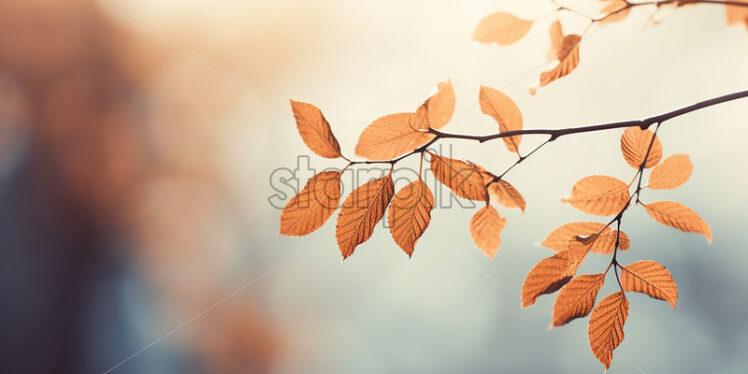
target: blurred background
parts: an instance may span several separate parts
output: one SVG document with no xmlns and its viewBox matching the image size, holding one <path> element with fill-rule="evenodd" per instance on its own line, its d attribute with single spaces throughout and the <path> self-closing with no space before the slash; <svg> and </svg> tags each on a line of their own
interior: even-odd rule
<svg viewBox="0 0 748 374">
<path fill-rule="evenodd" d="M 309 155 L 310 168 L 344 167 L 344 162 L 310 155 L 297 133 L 288 99 L 310 102 L 321 108 L 349 157 L 363 128 L 381 115 L 415 110 L 438 82 L 450 77 L 457 93 L 457 111 L 445 131 L 477 134 L 496 132 L 495 122 L 476 107 L 480 84 L 506 91 L 522 109 L 526 128 L 556 128 L 644 117 L 748 87 L 748 35 L 743 25 L 727 27 L 722 6 L 700 5 L 674 11 L 636 8 L 626 21 L 594 30 L 581 46 L 581 63 L 575 72 L 530 96 L 527 92 L 544 69 L 553 5 L 547 1 L 249 1 L 1 0 L 0 11 L 0 373 L 164 373 L 599 372 L 602 368 L 588 348 L 586 318 L 548 332 L 553 297 L 542 297 L 535 306 L 521 311 L 519 293 L 526 272 L 551 251 L 534 244 L 565 222 L 593 219 L 560 202 L 580 177 L 605 173 L 626 181 L 634 175 L 619 153 L 619 131 L 572 136 L 551 144 L 506 176 L 528 200 L 527 211 L 500 209 L 508 221 L 497 256 L 491 262 L 473 245 L 467 226 L 474 209 L 434 209 L 432 222 L 410 260 L 394 243 L 383 226 L 342 265 L 331 222 L 303 239 L 277 236 L 280 211 L 270 202 L 290 199 L 270 186 L 274 170 L 298 168 L 298 156 Z M 748 261 L 742 233 L 748 220 L 748 176 L 745 172 L 748 100 L 719 105 L 668 121 L 660 131 L 665 154 L 689 153 L 696 169 L 690 182 L 676 191 L 643 193 L 643 201 L 674 200 L 688 204 L 712 225 L 714 243 L 653 223 L 640 207 L 627 214 L 622 225 L 633 244 L 620 261 L 656 260 L 669 268 L 681 290 L 677 309 L 642 295 L 632 295 L 625 342 L 616 350 L 611 373 L 675 372 L 748 373 L 748 326 L 743 322 L 748 303 Z M 523 40 L 508 48 L 471 43 L 472 30 L 484 16 L 501 9 L 538 22 Z M 481 145 L 459 140 L 447 142 L 454 157 L 467 158 L 497 172 L 514 162 L 500 142 Z M 610 259 L 597 255 L 583 264 L 580 273 L 600 272 Z M 566 32 L 580 32 L 585 20 L 564 14 Z M 601 5 L 587 0 L 566 2 L 594 13 Z M 525 152 L 544 139 L 525 136 L 522 148 Z M 415 157 L 402 166 L 418 167 Z"/>
</svg>

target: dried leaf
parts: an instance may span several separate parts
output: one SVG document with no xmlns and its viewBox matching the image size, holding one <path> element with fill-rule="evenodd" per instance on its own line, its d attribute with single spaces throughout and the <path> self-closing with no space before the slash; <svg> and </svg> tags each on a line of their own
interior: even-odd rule
<svg viewBox="0 0 748 374">
<path fill-rule="evenodd" d="M 562 51 L 564 37 L 561 23 L 559 19 L 552 23 L 549 32 L 551 46 L 547 54 L 547 58 L 550 63 L 559 59 L 559 56 Z"/>
<path fill-rule="evenodd" d="M 331 129 L 329 124 L 318 108 L 311 104 L 290 100 L 293 113 L 297 123 L 298 130 L 304 142 L 312 151 L 325 158 L 336 158 L 341 157 L 340 146 Z"/>
<path fill-rule="evenodd" d="M 378 160 L 386 160 L 395 158 L 413 150 L 423 145 L 435 137 L 434 135 L 415 128 L 411 124 L 411 118 L 415 115 L 412 113 L 398 113 L 381 117 L 368 126 L 362 133 L 356 147 L 356 154 L 369 159 Z"/>
<path fill-rule="evenodd" d="M 598 23 L 603 24 L 612 23 L 621 21 L 626 18 L 629 14 L 631 9 L 628 5 L 626 1 L 620 0 L 612 0 L 601 10 L 600 14 L 605 17 Z"/>
<path fill-rule="evenodd" d="M 500 246 L 501 242 L 500 235 L 504 228 L 506 223 L 506 219 L 501 217 L 495 208 L 490 205 L 479 210 L 470 220 L 470 233 L 476 245 L 491 259 L 492 259 Z"/>
<path fill-rule="evenodd" d="M 300 193 L 289 201 L 281 213 L 280 234 L 291 236 L 299 236 L 306 235 L 321 227 L 338 207 L 341 192 L 340 185 L 341 173 L 336 171 L 328 171 L 317 174 L 310 179 Z"/>
<path fill-rule="evenodd" d="M 582 275 L 574 278 L 564 287 L 561 290 L 555 301 L 553 309 L 551 326 L 562 326 L 577 318 L 586 316 L 592 311 L 596 297 L 605 280 L 604 274 L 594 274 L 592 275 Z"/>
<path fill-rule="evenodd" d="M 582 179 L 575 184 L 572 190 L 571 196 L 567 199 L 562 199 L 562 201 L 570 204 L 585 213 L 596 215 L 605 216 L 616 214 L 627 204 L 630 197 L 628 189 L 628 185 L 624 182 L 612 177 L 600 175 L 593 175 Z"/>
<path fill-rule="evenodd" d="M 590 346 L 593 353 L 604 366 L 607 370 L 610 366 L 613 356 L 613 350 L 623 341 L 624 335 L 623 326 L 628 315 L 629 303 L 625 296 L 621 291 L 608 296 L 599 302 L 593 311 L 590 317 L 588 333 Z"/>
<path fill-rule="evenodd" d="M 382 217 L 394 194 L 394 186 L 391 173 L 384 177 L 373 180 L 355 189 L 345 200 L 337 219 L 336 236 L 338 245 L 344 260 L 352 254 L 356 246 L 364 242 L 370 238 L 377 223 Z"/>
<path fill-rule="evenodd" d="M 524 212 L 526 205 L 525 199 L 522 196 L 511 184 L 502 179 L 488 186 L 488 190 L 490 197 L 503 206 L 510 208 L 519 208 Z"/>
<path fill-rule="evenodd" d="M 748 30 L 748 7 L 742 6 L 725 6 L 726 10 L 726 18 L 728 26 L 737 25 L 743 23 Z M 736 1 L 748 4 L 748 0 L 738 0 Z"/>
<path fill-rule="evenodd" d="M 590 250 L 597 253 L 608 254 L 614 250 L 617 231 L 605 226 L 605 224 L 597 222 L 573 222 L 561 226 L 555 229 L 542 241 L 541 245 L 557 251 L 567 249 L 569 240 L 577 236 L 585 237 L 594 233 L 599 233 Z M 630 246 L 630 242 L 628 236 L 621 231 L 619 239 L 619 250 L 627 250 Z"/>
<path fill-rule="evenodd" d="M 633 168 L 638 169 L 643 162 L 645 157 L 654 133 L 649 130 L 642 130 L 637 127 L 629 127 L 624 132 L 621 138 L 621 151 L 627 163 Z M 662 145 L 656 136 L 648 156 L 645 168 L 649 168 L 654 166 L 662 159 Z"/>
<path fill-rule="evenodd" d="M 484 17 L 476 28 L 473 35 L 473 40 L 484 43 L 491 43 L 495 42 L 502 45 L 509 45 L 518 41 L 527 34 L 532 25 L 532 21 L 521 19 L 509 13 L 503 12 L 497 12 Z"/>
<path fill-rule="evenodd" d="M 571 73 L 579 65 L 579 45 L 581 41 L 581 36 L 576 34 L 569 34 L 564 37 L 561 47 L 557 54 L 559 62 L 555 67 L 550 70 L 541 73 L 540 78 L 539 86 L 530 89 L 530 94 L 534 95 L 537 89 L 547 85 L 554 81 Z"/>
<path fill-rule="evenodd" d="M 498 123 L 500 132 L 514 131 L 523 129 L 523 121 L 521 113 L 519 109 L 512 99 L 503 93 L 490 87 L 481 86 L 479 97 L 480 105 L 482 112 L 494 118 Z M 518 147 L 521 140 L 521 135 L 509 137 L 503 138 L 506 146 L 511 152 L 518 152 Z"/>
<path fill-rule="evenodd" d="M 451 189 L 457 196 L 471 200 L 488 201 L 488 193 L 484 183 L 482 173 L 477 165 L 445 157 L 442 157 L 429 152 L 431 157 L 430 166 L 432 172 L 437 180 Z"/>
<path fill-rule="evenodd" d="M 455 93 L 450 80 L 438 83 L 438 92 L 431 96 L 424 104 L 427 108 L 427 116 L 429 126 L 434 129 L 439 129 L 445 126 L 451 118 L 455 109 Z"/>
<path fill-rule="evenodd" d="M 711 227 L 696 213 L 685 205 L 671 201 L 661 201 L 648 204 L 642 204 L 645 208 L 647 212 L 652 218 L 658 222 L 685 232 L 701 233 L 711 244 L 712 236 Z"/>
<path fill-rule="evenodd" d="M 434 205 L 434 200 L 433 195 L 426 183 L 419 179 L 405 186 L 394 196 L 388 212 L 388 222 L 391 234 L 394 240 L 405 252 L 408 256 L 412 256 L 415 244 L 430 223 L 431 218 L 430 213 Z"/>
<path fill-rule="evenodd" d="M 555 255 L 544 259 L 539 262 L 533 267 L 524 280 L 522 288 L 522 308 L 527 307 L 533 304 L 540 295 L 552 293 L 556 291 L 568 283 L 575 274 L 578 267 L 583 261 L 591 246 L 594 239 L 584 243 L 575 238 L 570 240 L 568 249 L 557 252 Z"/>
<path fill-rule="evenodd" d="M 667 301 L 675 309 L 678 296 L 678 288 L 670 272 L 662 265 L 653 261 L 640 261 L 621 268 L 622 270 L 620 280 L 624 290 L 639 292 L 649 295 L 650 297 Z"/>
<path fill-rule="evenodd" d="M 676 154 L 668 157 L 660 164 L 653 169 L 649 177 L 649 188 L 657 190 L 670 189 L 678 187 L 688 181 L 693 171 L 693 165 L 688 155 L 684 154 Z"/>
</svg>

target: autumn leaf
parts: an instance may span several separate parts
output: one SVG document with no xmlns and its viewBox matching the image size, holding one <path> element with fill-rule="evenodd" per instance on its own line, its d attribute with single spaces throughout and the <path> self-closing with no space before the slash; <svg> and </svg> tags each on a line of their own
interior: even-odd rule
<svg viewBox="0 0 748 374">
<path fill-rule="evenodd" d="M 685 205 L 671 201 L 661 201 L 648 204 L 642 203 L 649 215 L 656 221 L 663 224 L 685 232 L 701 233 L 711 244 L 712 236 L 711 227 L 696 213 Z"/>
<path fill-rule="evenodd" d="M 726 17 L 728 26 L 737 25 L 743 23 L 748 30 L 748 7 L 744 6 L 725 6 L 726 10 Z M 736 1 L 748 4 L 748 0 L 738 0 Z"/>
<path fill-rule="evenodd" d="M 408 256 L 412 256 L 415 244 L 428 226 L 431 219 L 430 213 L 434 205 L 434 200 L 433 195 L 426 183 L 419 179 L 411 183 L 400 189 L 393 199 L 388 212 L 388 222 L 391 234 L 394 240 L 405 252 Z"/>
<path fill-rule="evenodd" d="M 411 118 L 415 115 L 412 113 L 398 113 L 381 117 L 368 126 L 362 133 L 358 141 L 356 148 L 356 154 L 363 157 L 374 160 L 385 160 L 395 158 L 413 150 L 433 139 L 434 135 L 415 128 L 411 125 Z"/>
<path fill-rule="evenodd" d="M 489 205 L 479 210 L 470 220 L 470 233 L 476 245 L 491 259 L 492 259 L 500 246 L 501 242 L 500 235 L 504 228 L 506 223 L 506 219 L 500 216 L 496 209 Z"/>
<path fill-rule="evenodd" d="M 521 113 L 519 109 L 512 99 L 503 93 L 495 89 L 481 85 L 479 96 L 480 105 L 482 112 L 494 118 L 498 122 L 500 132 L 514 131 L 523 129 L 523 121 Z M 521 140 L 521 135 L 502 138 L 506 146 L 511 152 L 518 152 L 518 147 Z"/>
<path fill-rule="evenodd" d="M 581 36 L 576 34 L 571 34 L 564 36 L 561 47 L 557 53 L 557 58 L 559 62 L 555 67 L 550 70 L 541 73 L 540 78 L 539 86 L 530 89 L 530 94 L 534 95 L 537 89 L 547 85 L 554 81 L 571 73 L 579 65 L 579 45 L 581 41 Z"/>
<path fill-rule="evenodd" d="M 665 300 L 675 309 L 678 296 L 678 288 L 670 272 L 662 265 L 653 261 L 640 261 L 621 268 L 622 270 L 620 279 L 623 289 L 627 291 L 633 291 L 646 294 L 653 298 Z"/>
<path fill-rule="evenodd" d="M 578 267 L 584 259 L 589 250 L 590 246 L 594 242 L 594 238 L 586 242 L 582 242 L 574 238 L 569 241 L 568 249 L 557 252 L 555 255 L 544 259 L 537 263 L 530 271 L 523 282 L 522 291 L 522 307 L 524 308 L 534 304 L 536 300 L 540 295 L 552 293 L 556 291 L 568 283 L 575 274 Z"/>
<path fill-rule="evenodd" d="M 317 174 L 310 179 L 300 193 L 292 198 L 287 204 L 281 213 L 280 234 L 291 236 L 301 236 L 306 235 L 321 227 L 338 207 L 341 192 L 340 185 L 341 172 L 336 171 L 328 171 Z"/>
<path fill-rule="evenodd" d="M 552 23 L 549 32 L 551 46 L 547 54 L 547 58 L 550 63 L 559 59 L 559 56 L 562 51 L 564 37 L 561 23 L 559 19 Z"/>
<path fill-rule="evenodd" d="M 631 9 L 628 5 L 626 1 L 620 0 L 612 0 L 602 9 L 600 13 L 603 17 L 599 23 L 601 24 L 612 23 L 621 21 L 626 18 L 629 14 Z"/>
<path fill-rule="evenodd" d="M 577 318 L 586 316 L 592 311 L 596 297 L 605 280 L 604 274 L 593 274 L 591 275 L 583 275 L 576 277 L 569 282 L 566 286 L 562 288 L 554 303 L 551 326 L 562 326 Z"/>
<path fill-rule="evenodd" d="M 693 165 L 688 155 L 684 154 L 676 154 L 668 157 L 660 164 L 653 169 L 649 177 L 649 188 L 657 190 L 672 189 L 680 186 L 687 182 L 693 171 Z"/>
<path fill-rule="evenodd" d="M 618 292 L 608 296 L 599 302 L 593 311 L 590 317 L 588 332 L 590 346 L 593 353 L 604 366 L 607 370 L 610 366 L 613 356 L 613 350 L 620 345 L 624 337 L 623 326 L 628 315 L 629 305 L 628 301 L 622 292 Z"/>
<path fill-rule="evenodd" d="M 346 199 L 337 218 L 336 236 L 338 245 L 344 260 L 352 254 L 356 246 L 364 242 L 370 238 L 377 223 L 382 217 L 394 194 L 394 186 L 391 173 L 384 177 L 373 180 L 357 188 Z"/>
<path fill-rule="evenodd" d="M 337 158 L 342 156 L 339 144 L 332 131 L 329 124 L 318 108 L 311 104 L 290 100 L 293 113 L 297 123 L 298 130 L 304 142 L 312 151 L 325 158 Z"/>
<path fill-rule="evenodd" d="M 612 177 L 600 175 L 593 175 L 582 179 L 575 184 L 569 199 L 562 199 L 562 201 L 570 204 L 581 211 L 585 213 L 596 215 L 605 216 L 616 214 L 628 203 L 630 197 L 628 189 L 628 185 L 624 182 Z"/>
<path fill-rule="evenodd" d="M 451 189 L 457 196 L 471 200 L 488 201 L 488 193 L 483 181 L 483 177 L 478 166 L 474 164 L 436 155 L 429 152 L 431 157 L 430 166 L 432 172 L 437 180 Z"/>
<path fill-rule="evenodd" d="M 473 35 L 473 40 L 487 44 L 495 42 L 502 45 L 509 45 L 518 41 L 527 34 L 532 25 L 532 21 L 522 19 L 506 12 L 496 12 L 484 17 L 476 28 Z"/>
<path fill-rule="evenodd" d="M 621 151 L 627 163 L 633 168 L 638 169 L 643 162 L 649 148 L 654 133 L 649 130 L 642 130 L 637 127 L 629 127 L 624 132 L 621 138 Z M 655 137 L 646 163 L 645 168 L 649 168 L 654 166 L 662 159 L 662 146 L 658 138 Z"/>
<path fill-rule="evenodd" d="M 599 233 L 590 249 L 593 252 L 604 254 L 610 254 L 614 250 L 617 232 L 604 224 L 597 222 L 573 222 L 561 226 L 553 230 L 540 244 L 554 250 L 558 251 L 567 249 L 569 240 L 577 236 L 584 237 L 594 233 Z M 627 250 L 630 246 L 630 242 L 628 236 L 621 231 L 619 239 L 619 250 Z"/>
<path fill-rule="evenodd" d="M 451 118 L 455 109 L 455 93 L 450 80 L 438 83 L 438 92 L 431 96 L 424 104 L 427 109 L 427 117 L 429 126 L 434 129 L 439 129 L 445 126 Z"/>
<path fill-rule="evenodd" d="M 512 185 L 504 180 L 502 179 L 496 182 L 495 182 L 488 186 L 488 190 L 490 197 L 503 206 L 510 208 L 519 208 L 524 212 L 526 205 L 525 199 L 523 197 Z"/>
</svg>

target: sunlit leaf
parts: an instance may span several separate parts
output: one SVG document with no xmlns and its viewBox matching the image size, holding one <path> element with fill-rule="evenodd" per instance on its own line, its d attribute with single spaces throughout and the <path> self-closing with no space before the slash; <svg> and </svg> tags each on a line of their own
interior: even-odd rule
<svg viewBox="0 0 748 374">
<path fill-rule="evenodd" d="M 431 128 L 439 129 L 446 125 L 452 117 L 455 109 L 455 93 L 450 80 L 438 83 L 438 92 L 433 95 L 427 100 L 425 104 L 427 108 L 428 118 L 428 122 Z"/>
<path fill-rule="evenodd" d="M 631 8 L 627 6 L 627 2 L 622 0 L 611 0 L 600 12 L 601 16 L 605 17 L 599 22 L 602 24 L 618 22 L 623 20 L 629 15 Z"/>
<path fill-rule="evenodd" d="M 337 218 L 336 237 L 338 245 L 344 259 L 350 256 L 356 247 L 370 238 L 376 225 L 381 219 L 394 194 L 394 187 L 391 173 L 384 177 L 373 180 L 357 188 L 346 199 Z"/>
<path fill-rule="evenodd" d="M 340 185 L 341 173 L 336 171 L 328 171 L 317 174 L 310 179 L 300 193 L 292 198 L 287 204 L 281 213 L 280 234 L 291 236 L 299 236 L 306 235 L 321 227 L 338 207 L 341 192 Z"/>
<path fill-rule="evenodd" d="M 555 292 L 569 282 L 576 273 L 577 268 L 581 264 L 588 252 L 594 240 L 590 240 L 586 242 L 580 242 L 576 238 L 569 241 L 568 249 L 557 252 L 555 255 L 544 259 L 537 263 L 530 271 L 523 282 L 522 291 L 522 308 L 527 307 L 535 303 L 536 299 L 541 295 Z"/>
<path fill-rule="evenodd" d="M 561 23 L 559 19 L 556 19 L 552 24 L 549 30 L 549 33 L 551 45 L 549 50 L 547 54 L 547 58 L 550 63 L 559 59 L 559 56 L 562 51 L 564 37 Z"/>
<path fill-rule="evenodd" d="M 621 151 L 627 163 L 633 168 L 638 169 L 644 160 L 653 137 L 654 133 L 649 130 L 642 130 L 637 127 L 629 127 L 624 132 L 621 138 Z M 656 136 L 648 156 L 645 168 L 649 168 L 654 166 L 661 160 L 663 149 L 659 140 Z"/>
<path fill-rule="evenodd" d="M 433 195 L 426 183 L 419 179 L 407 185 L 398 191 L 394 197 L 389 208 L 388 215 L 388 224 L 394 241 L 411 257 L 416 243 L 429 224 L 431 219 L 430 213 L 434 205 L 434 200 Z"/>
<path fill-rule="evenodd" d="M 482 112 L 494 118 L 498 123 L 500 132 L 514 131 L 523 129 L 523 121 L 521 113 L 519 109 L 512 99 L 503 93 L 490 87 L 481 86 L 479 96 L 480 105 Z M 521 140 L 521 135 L 502 138 L 506 146 L 511 152 L 518 152 L 518 147 Z"/>
<path fill-rule="evenodd" d="M 432 172 L 436 178 L 443 184 L 451 189 L 457 196 L 472 200 L 484 201 L 488 200 L 488 193 L 483 181 L 483 177 L 478 166 L 474 164 L 436 155 L 429 152 L 431 157 L 430 166 Z"/>
<path fill-rule="evenodd" d="M 612 177 L 600 175 L 593 175 L 582 179 L 575 184 L 569 199 L 562 199 L 562 201 L 570 204 L 585 213 L 596 215 L 605 216 L 616 214 L 627 204 L 630 197 L 628 189 L 628 185 L 624 182 Z"/>
<path fill-rule="evenodd" d="M 539 87 L 545 86 L 558 79 L 570 74 L 579 64 L 579 47 L 581 40 L 581 36 L 576 34 L 570 34 L 565 36 L 564 37 L 561 46 L 557 53 L 558 64 L 550 70 L 541 73 L 539 84 L 537 87 L 530 89 L 530 94 L 534 95 Z"/>
<path fill-rule="evenodd" d="M 596 297 L 605 280 L 604 274 L 594 274 L 592 275 L 582 275 L 574 278 L 565 286 L 561 290 L 554 303 L 552 317 L 552 326 L 562 326 L 577 318 L 586 316 L 592 311 Z"/>
<path fill-rule="evenodd" d="M 653 261 L 639 261 L 622 268 L 620 280 L 624 290 L 639 292 L 649 295 L 650 297 L 667 301 L 675 309 L 678 296 L 678 288 L 670 272 L 662 265 Z"/>
<path fill-rule="evenodd" d="M 597 304 L 590 317 L 588 330 L 590 347 L 593 353 L 604 366 L 608 369 L 612 361 L 614 349 L 619 346 L 624 337 L 623 326 L 628 315 L 629 303 L 625 296 L 622 292 L 617 292 L 606 297 Z"/>
<path fill-rule="evenodd" d="M 506 223 L 506 219 L 500 216 L 497 210 L 490 205 L 479 210 L 470 220 L 470 233 L 475 243 L 488 257 L 492 259 L 500 246 L 501 242 L 500 235 L 504 228 Z"/>
<path fill-rule="evenodd" d="M 318 108 L 313 105 L 301 102 L 290 100 L 293 113 L 297 123 L 298 130 L 304 142 L 312 151 L 325 158 L 336 158 L 341 157 L 340 146 L 331 129 L 329 124 Z"/>
<path fill-rule="evenodd" d="M 676 154 L 668 157 L 660 164 L 655 167 L 650 174 L 648 184 L 651 189 L 659 190 L 676 188 L 688 181 L 693 171 L 693 165 L 688 155 L 684 154 Z"/>
<path fill-rule="evenodd" d="M 615 247 L 617 231 L 605 226 L 605 224 L 597 222 L 573 222 L 561 226 L 555 229 L 542 241 L 541 245 L 557 251 L 567 249 L 569 240 L 577 236 L 584 237 L 594 233 L 600 232 L 590 250 L 597 253 L 606 254 L 612 253 Z M 619 238 L 619 250 L 627 250 L 630 246 L 630 242 L 628 237 L 625 233 L 621 232 Z"/>
<path fill-rule="evenodd" d="M 414 115 L 413 113 L 398 113 L 381 117 L 368 126 L 362 133 L 358 141 L 356 148 L 356 154 L 363 157 L 374 160 L 386 160 L 395 158 L 413 150 L 433 139 L 435 135 L 413 127 L 411 120 Z"/>
<path fill-rule="evenodd" d="M 495 12 L 483 18 L 475 30 L 473 36 L 473 40 L 484 43 L 491 43 L 495 42 L 502 45 L 509 45 L 518 41 L 527 34 L 532 25 L 532 21 L 522 19 L 506 12 Z"/>
<path fill-rule="evenodd" d="M 685 232 L 701 233 L 711 244 L 712 236 L 711 227 L 696 213 L 685 205 L 671 201 L 660 201 L 643 205 L 650 216 L 658 222 Z"/>
</svg>

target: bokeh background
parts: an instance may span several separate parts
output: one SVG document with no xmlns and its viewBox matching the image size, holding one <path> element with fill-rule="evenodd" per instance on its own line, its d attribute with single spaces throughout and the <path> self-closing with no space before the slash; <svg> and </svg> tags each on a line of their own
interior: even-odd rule
<svg viewBox="0 0 748 374">
<path fill-rule="evenodd" d="M 396 246 L 383 226 L 343 264 L 335 242 L 333 221 L 304 239 L 277 236 L 280 212 L 269 200 L 288 199 L 270 186 L 274 170 L 296 168 L 299 155 L 309 155 L 297 132 L 287 99 L 311 102 L 323 110 L 347 155 L 351 155 L 361 129 L 381 115 L 417 109 L 438 81 L 451 78 L 457 93 L 457 111 L 446 132 L 495 133 L 496 123 L 476 106 L 480 84 L 503 90 L 522 108 L 526 128 L 555 128 L 643 117 L 748 87 L 748 34 L 743 26 L 727 28 L 722 6 L 703 5 L 652 15 L 653 9 L 635 9 L 626 21 L 594 31 L 581 46 L 581 64 L 572 75 L 528 95 L 545 63 L 552 4 L 546 1 L 290 1 L 2 0 L 0 6 L 0 371 L 13 373 L 379 373 L 600 372 L 601 367 L 588 348 L 585 318 L 548 332 L 553 297 L 542 297 L 535 306 L 521 311 L 519 293 L 524 276 L 535 263 L 552 252 L 535 244 L 554 228 L 566 222 L 592 219 L 559 202 L 579 178 L 599 172 L 627 180 L 634 174 L 619 154 L 620 131 L 572 136 L 550 144 L 506 177 L 528 199 L 527 211 L 500 209 L 508 222 L 498 255 L 490 262 L 473 244 L 467 228 L 473 209 L 435 209 L 431 225 L 410 259 Z M 696 168 L 690 182 L 676 191 L 644 193 L 643 200 L 673 199 L 689 205 L 712 225 L 714 243 L 654 223 L 640 208 L 626 215 L 623 225 L 633 244 L 620 261 L 655 260 L 669 267 L 681 290 L 677 309 L 642 295 L 632 295 L 625 342 L 618 349 L 610 373 L 748 373 L 748 326 L 743 322 L 748 305 L 748 259 L 744 243 L 748 201 L 747 101 L 734 101 L 668 121 L 660 131 L 666 154 L 689 153 Z M 472 44 L 471 33 L 482 17 L 500 9 L 537 21 L 526 38 L 510 48 Z M 459 140 L 451 142 L 453 155 L 475 161 L 492 170 L 502 170 L 514 160 L 500 142 L 481 145 Z M 581 273 L 599 272 L 609 259 L 598 255 L 584 263 Z M 344 167 L 343 162 L 311 156 L 311 168 Z M 583 19 L 565 14 L 566 32 L 581 31 Z M 598 2 L 568 1 L 594 13 Z M 543 139 L 526 136 L 522 148 L 526 151 Z M 415 157 L 402 166 L 417 167 Z"/>
</svg>

